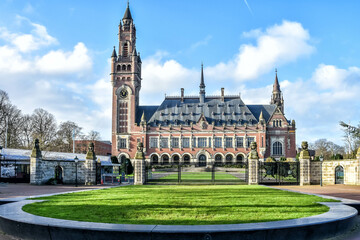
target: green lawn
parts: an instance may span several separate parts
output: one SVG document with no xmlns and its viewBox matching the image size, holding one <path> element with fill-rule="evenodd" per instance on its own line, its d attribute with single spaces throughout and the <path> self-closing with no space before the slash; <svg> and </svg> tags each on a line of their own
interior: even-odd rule
<svg viewBox="0 0 360 240">
<path fill-rule="evenodd" d="M 291 219 L 316 215 L 328 211 L 328 207 L 315 203 L 321 201 L 333 201 L 315 196 L 283 191 L 261 186 L 225 185 L 186 186 L 176 185 L 169 186 L 159 185 L 147 185 L 143 186 L 130 186 L 74 193 L 38 198 L 48 200 L 44 202 L 25 205 L 22 210 L 37 215 L 63 219 L 83 221 L 112 223 L 135 224 L 191 225 L 248 223 Z"/>
<path fill-rule="evenodd" d="M 184 180 L 207 180 L 211 181 L 212 177 L 212 173 L 210 172 L 196 172 L 198 173 L 190 172 L 182 172 L 181 175 L 181 179 Z M 217 179 L 225 180 L 230 180 L 230 179 L 234 180 L 238 179 L 238 178 L 230 174 L 224 173 L 218 173 L 218 171 L 215 175 L 216 180 Z M 174 173 L 161 178 L 162 179 L 178 179 L 178 173 Z"/>
</svg>

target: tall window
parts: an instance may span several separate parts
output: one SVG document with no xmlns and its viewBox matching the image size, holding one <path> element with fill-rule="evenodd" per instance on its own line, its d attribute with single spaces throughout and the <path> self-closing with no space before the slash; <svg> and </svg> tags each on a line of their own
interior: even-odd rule
<svg viewBox="0 0 360 240">
<path fill-rule="evenodd" d="M 172 148 L 179 148 L 179 138 L 172 138 Z"/>
<path fill-rule="evenodd" d="M 206 147 L 206 138 L 201 137 L 199 138 L 198 139 L 198 146 L 199 148 Z"/>
<path fill-rule="evenodd" d="M 237 155 L 236 159 L 236 163 L 242 163 L 243 161 L 243 157 L 240 153 L 239 155 Z"/>
<path fill-rule="evenodd" d="M 249 148 L 251 143 L 255 141 L 255 138 L 253 137 L 248 137 L 247 140 L 247 148 Z"/>
<path fill-rule="evenodd" d="M 278 142 L 274 142 L 273 145 L 273 155 L 280 155 L 284 154 L 282 152 L 282 143 Z"/>
<path fill-rule="evenodd" d="M 123 46 L 123 57 L 128 57 L 128 45 L 126 42 Z"/>
<path fill-rule="evenodd" d="M 190 145 L 189 140 L 191 139 L 187 138 L 182 138 L 182 147 L 185 148 L 189 148 Z"/>
<path fill-rule="evenodd" d="M 226 157 L 226 164 L 231 164 L 233 160 L 233 159 L 232 155 L 228 154 Z"/>
<path fill-rule="evenodd" d="M 158 138 L 150 138 L 150 148 L 158 148 Z"/>
<path fill-rule="evenodd" d="M 180 159 L 178 155 L 174 155 L 173 160 L 174 165 L 175 164 L 179 164 L 179 159 Z"/>
<path fill-rule="evenodd" d="M 195 149 L 196 146 L 196 138 L 194 137 L 192 141 L 192 144 Z"/>
<path fill-rule="evenodd" d="M 168 138 L 167 137 L 165 138 L 161 138 L 161 143 L 160 141 L 161 145 L 161 148 L 168 148 Z"/>
<path fill-rule="evenodd" d="M 162 158 L 162 163 L 165 164 L 169 164 L 169 157 L 167 155 L 163 155 Z"/>
<path fill-rule="evenodd" d="M 215 157 L 215 163 L 219 163 L 218 164 L 222 163 L 222 156 L 219 154 L 218 153 Z"/>
<path fill-rule="evenodd" d="M 244 147 L 243 141 L 243 137 L 236 137 L 236 147 L 240 148 Z"/>
<path fill-rule="evenodd" d="M 233 146 L 233 138 L 229 137 L 227 137 L 226 136 L 225 141 L 226 148 L 232 148 Z"/>
<path fill-rule="evenodd" d="M 190 164 L 190 156 L 189 155 L 185 155 L 183 158 L 184 164 Z"/>
<path fill-rule="evenodd" d="M 120 138 L 118 144 L 119 142 L 118 148 L 121 149 L 125 149 L 126 147 L 126 145 L 127 139 L 123 138 Z"/>
<path fill-rule="evenodd" d="M 152 163 L 154 164 L 158 164 L 158 156 L 157 155 L 153 155 L 152 158 Z"/>
<path fill-rule="evenodd" d="M 213 140 L 215 140 L 214 145 L 215 148 L 221 148 L 222 146 L 222 138 L 218 137 L 214 137 L 216 138 Z"/>
<path fill-rule="evenodd" d="M 128 115 L 128 103 L 126 102 L 119 102 L 118 107 L 118 132 L 121 133 L 125 133 L 127 132 L 127 128 L 128 122 L 127 123 Z"/>
</svg>

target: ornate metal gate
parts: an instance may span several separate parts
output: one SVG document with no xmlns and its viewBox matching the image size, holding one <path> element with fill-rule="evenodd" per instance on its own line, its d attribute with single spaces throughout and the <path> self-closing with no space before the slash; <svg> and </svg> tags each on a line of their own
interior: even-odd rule
<svg viewBox="0 0 360 240">
<path fill-rule="evenodd" d="M 282 162 L 276 161 L 278 162 L 259 162 L 259 183 L 267 185 L 299 185 L 300 179 L 299 180 L 300 172 L 300 162 Z"/>
</svg>

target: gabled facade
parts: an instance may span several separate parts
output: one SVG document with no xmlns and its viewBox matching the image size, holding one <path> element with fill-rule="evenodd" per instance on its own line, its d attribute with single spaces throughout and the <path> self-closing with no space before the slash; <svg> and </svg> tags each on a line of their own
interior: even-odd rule
<svg viewBox="0 0 360 240">
<path fill-rule="evenodd" d="M 222 87 L 220 96 L 206 96 L 206 89 L 202 65 L 201 70 L 199 92 L 199 96 L 186 96 L 182 87 L 180 96 L 167 96 L 159 106 L 140 106 L 139 101 L 141 85 L 141 59 L 136 50 L 136 31 L 128 4 L 123 18 L 119 25 L 119 45 L 117 52 L 114 46 L 112 57 L 111 80 L 113 88 L 112 117 L 112 154 L 121 158 L 134 158 L 136 151 L 137 142 L 143 142 L 146 159 L 151 162 L 158 163 L 195 163 L 202 166 L 215 162 L 232 163 L 245 161 L 250 150 L 250 142 L 257 141 L 258 151 L 261 159 L 272 156 L 278 159 L 282 157 L 295 158 L 296 153 L 295 130 L 295 121 L 288 121 L 284 114 L 284 103 L 276 71 L 270 105 L 246 105 L 239 95 L 225 95 L 225 91 Z"/>
</svg>

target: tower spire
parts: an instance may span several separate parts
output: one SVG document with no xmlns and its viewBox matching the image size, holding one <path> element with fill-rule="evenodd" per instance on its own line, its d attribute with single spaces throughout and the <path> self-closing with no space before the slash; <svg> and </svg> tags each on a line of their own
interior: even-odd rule
<svg viewBox="0 0 360 240">
<path fill-rule="evenodd" d="M 201 80 L 199 88 L 200 88 L 200 103 L 204 103 L 205 99 L 205 85 L 204 81 L 203 66 L 203 62 L 201 65 Z"/>
<path fill-rule="evenodd" d="M 278 79 L 277 73 L 277 69 L 275 69 L 275 80 L 273 86 L 272 96 L 271 100 L 271 104 L 274 104 L 278 106 L 282 113 L 283 111 L 284 113 L 284 106 L 283 102 L 282 93 L 280 89 L 280 85 Z"/>
<path fill-rule="evenodd" d="M 131 11 L 130 13 L 129 5 L 129 1 L 127 1 L 127 7 L 123 17 L 123 19 L 129 19 L 130 20 L 131 19 L 132 21 Z"/>
</svg>

